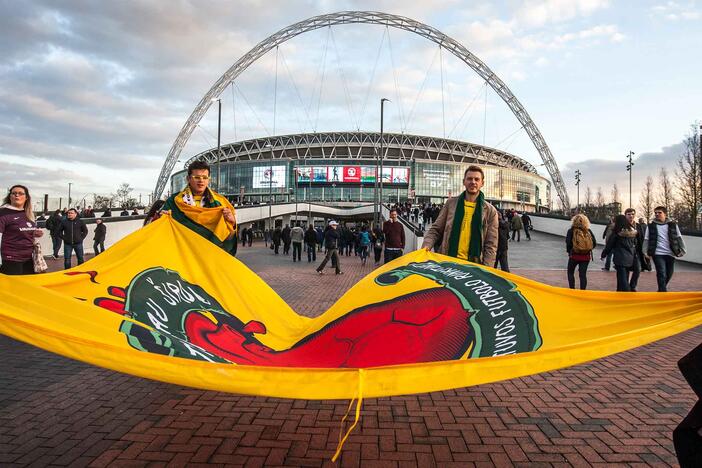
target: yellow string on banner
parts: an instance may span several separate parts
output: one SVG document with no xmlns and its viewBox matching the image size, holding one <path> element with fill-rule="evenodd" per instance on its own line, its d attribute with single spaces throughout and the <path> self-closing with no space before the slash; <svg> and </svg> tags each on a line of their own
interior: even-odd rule
<svg viewBox="0 0 702 468">
<path fill-rule="evenodd" d="M 358 373 L 358 393 L 357 397 L 351 400 L 345 414 L 340 423 L 339 440 L 335 454 L 332 458 L 332 462 L 336 462 L 336 461 L 341 453 L 343 446 L 360 419 L 360 414 L 363 398 L 363 386 L 364 370 L 359 368 Z M 354 400 L 356 403 L 355 417 L 352 424 L 344 435 L 343 430 L 343 426 L 353 406 Z"/>
<path fill-rule="evenodd" d="M 65 356 L 132 375 L 198 388 L 253 395 L 310 399 L 357 399 L 355 426 L 360 415 L 361 399 L 450 389 L 509 379 L 574 365 L 640 346 L 702 324 L 702 292 L 624 293 L 559 289 L 505 272 L 421 250 L 413 252 L 377 269 L 358 282 L 327 311 L 314 319 L 299 316 L 262 280 L 238 260 L 169 217 L 160 218 L 84 264 L 67 271 L 21 277 L 0 275 L 0 333 Z"/>
</svg>

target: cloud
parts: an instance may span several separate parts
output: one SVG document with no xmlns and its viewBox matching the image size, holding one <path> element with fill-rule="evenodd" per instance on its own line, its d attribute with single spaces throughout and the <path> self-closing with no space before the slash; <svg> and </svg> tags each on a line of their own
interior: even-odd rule
<svg viewBox="0 0 702 468">
<path fill-rule="evenodd" d="M 662 18 L 669 21 L 692 21 L 702 19 L 702 13 L 694 2 L 689 2 L 682 4 L 673 1 L 669 1 L 665 3 L 655 5 L 649 9 L 650 17 L 658 18 Z"/>
<path fill-rule="evenodd" d="M 611 192 L 613 185 L 617 184 L 620 196 L 620 200 L 624 205 L 628 205 L 629 195 L 629 174 L 626 170 L 627 161 L 624 156 L 620 161 L 599 159 L 595 158 L 566 164 L 561 167 L 561 173 L 569 193 L 572 205 L 576 204 L 576 189 L 574 185 L 573 175 L 576 169 L 581 171 L 580 200 L 582 204 L 586 187 L 590 187 L 594 196 L 597 192 L 598 187 L 602 188 L 606 202 L 611 202 Z M 634 164 L 632 175 L 632 199 L 635 209 L 639 204 L 639 195 L 648 176 L 652 177 L 657 188 L 660 168 L 665 168 L 673 179 L 674 177 L 678 159 L 684 150 L 684 143 L 680 142 L 663 148 L 659 151 L 642 153 L 633 159 Z"/>
<path fill-rule="evenodd" d="M 609 7 L 609 1 L 605 0 L 528 0 L 521 5 L 517 10 L 514 16 L 517 23 L 526 27 L 534 28 L 543 26 L 548 24 L 565 22 L 581 16 L 588 16 L 599 10 Z"/>
</svg>

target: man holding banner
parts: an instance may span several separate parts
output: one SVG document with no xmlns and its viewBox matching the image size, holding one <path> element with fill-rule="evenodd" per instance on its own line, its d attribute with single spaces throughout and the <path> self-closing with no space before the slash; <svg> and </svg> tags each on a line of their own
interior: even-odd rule
<svg viewBox="0 0 702 468">
<path fill-rule="evenodd" d="M 440 241 L 440 245 L 436 251 L 442 254 L 493 267 L 495 263 L 498 240 L 498 229 L 499 223 L 497 209 L 485 200 L 481 189 L 484 183 L 484 175 L 482 169 L 477 166 L 469 166 L 465 172 L 463 182 L 465 190 L 460 196 L 448 199 L 435 221 L 425 235 L 422 247 L 429 251 Z"/>
<path fill-rule="evenodd" d="M 163 212 L 171 215 L 174 219 L 222 248 L 227 252 L 231 252 L 236 242 L 235 236 L 237 228 L 234 208 L 225 197 L 215 192 L 208 187 L 210 176 L 210 167 L 205 161 L 195 161 L 189 165 L 187 179 L 188 185 L 180 192 L 173 195 L 167 199 L 163 207 Z"/>
</svg>

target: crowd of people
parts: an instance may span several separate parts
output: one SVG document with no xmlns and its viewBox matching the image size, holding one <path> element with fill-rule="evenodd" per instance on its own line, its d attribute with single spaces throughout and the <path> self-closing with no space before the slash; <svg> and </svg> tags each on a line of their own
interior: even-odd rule
<svg viewBox="0 0 702 468">
<path fill-rule="evenodd" d="M 336 273 L 342 275 L 342 257 L 355 256 L 365 265 L 372 252 L 375 266 L 392 261 L 402 255 L 405 248 L 405 231 L 399 216 L 425 233 L 422 248 L 509 272 L 509 242 L 520 242 L 523 230 L 526 242 L 531 240 L 532 220 L 526 212 L 520 213 L 513 209 L 499 210 L 486 200 L 482 191 L 485 176 L 479 166 L 470 166 L 465 170 L 463 183 L 465 191 L 441 204 L 403 202 L 391 207 L 388 220 L 374 228 L 362 223 L 340 224 L 332 219 L 325 227 L 309 225 L 305 228 L 299 223 L 263 230 L 262 235 L 265 245 L 276 255 L 292 256 L 292 262 L 302 262 L 302 253 L 306 253 L 308 263 L 317 263 L 317 253 L 325 251 L 316 271 L 321 275 L 330 262 Z M 616 269 L 617 291 L 636 291 L 641 271 L 656 269 L 658 291 L 665 292 L 674 273 L 675 259 L 685 254 L 683 238 L 675 221 L 668 219 L 666 207 L 659 206 L 654 209 L 655 218 L 648 224 L 643 218 L 636 219 L 636 211 L 630 207 L 624 214 L 612 217 L 603 234 L 604 248 L 601 253 L 605 271 Z M 209 188 L 210 169 L 206 162 L 196 161 L 188 167 L 187 186 L 164 201 L 158 200 L 145 215 L 144 226 L 166 214 L 235 256 L 239 240 L 243 247 L 251 247 L 256 234 L 253 225 L 238 227 L 234 208 L 226 198 Z M 28 187 L 14 184 L 9 190 L 0 209 L 0 223 L 2 264 L 0 272 L 7 274 L 31 274 L 42 269 L 37 264 L 38 238 L 44 234 L 36 225 Z M 63 243 L 64 268 L 70 269 L 74 252 L 78 266 L 84 262 L 83 241 L 89 234 L 84 218 L 95 218 L 93 251 L 97 255 L 103 252 L 107 229 L 102 218 L 97 218 L 91 206 L 82 209 L 70 208 L 52 213 L 44 223 L 52 240 L 52 257 L 57 260 Z M 577 268 L 580 289 L 587 289 L 587 274 L 597 242 L 587 217 L 580 213 L 573 216 L 565 238 L 567 260 L 566 269 L 569 288 L 575 289 L 575 272 Z M 217 208 L 209 218 L 197 215 L 198 208 Z M 222 219 L 225 226 L 224 232 L 214 228 Z M 120 215 L 126 216 L 130 214 L 125 208 Z M 102 217 L 112 216 L 108 209 Z"/>
</svg>

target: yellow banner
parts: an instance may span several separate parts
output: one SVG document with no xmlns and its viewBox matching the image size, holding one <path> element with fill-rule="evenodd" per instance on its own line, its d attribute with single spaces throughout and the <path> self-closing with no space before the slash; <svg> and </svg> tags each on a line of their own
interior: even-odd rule
<svg viewBox="0 0 702 468">
<path fill-rule="evenodd" d="M 313 399 L 354 398 L 362 392 L 364 398 L 442 390 L 508 379 L 569 366 L 630 349 L 702 324 L 702 292 L 674 293 L 616 293 L 555 288 L 511 274 L 420 250 L 373 271 L 347 292 L 326 312 L 313 320 L 297 315 L 275 292 L 241 262 L 166 216 L 124 239 L 103 254 L 72 270 L 24 277 L 0 275 L 0 333 L 65 356 L 137 376 L 199 388 L 255 395 Z"/>
</svg>

